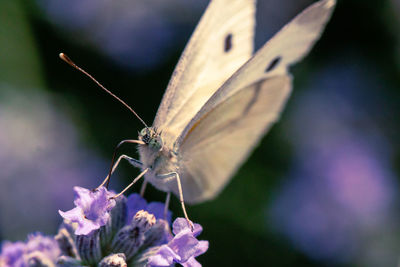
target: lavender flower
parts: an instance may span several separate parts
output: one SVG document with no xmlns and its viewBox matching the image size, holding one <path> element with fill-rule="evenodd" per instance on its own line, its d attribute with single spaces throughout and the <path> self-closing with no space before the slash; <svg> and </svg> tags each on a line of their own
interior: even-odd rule
<svg viewBox="0 0 400 267">
<path fill-rule="evenodd" d="M 23 264 L 23 260 L 22 256 L 24 253 L 25 244 L 22 242 L 16 242 L 14 243 L 7 241 L 2 244 L 2 252 L 0 255 L 0 266 L 20 266 Z"/>
<path fill-rule="evenodd" d="M 9 86 L 2 82 L 0 86 L 0 164 L 1 168 L 0 183 L 0 221 L 2 238 L 14 240 L 24 240 L 29 232 L 37 231 L 49 234 L 57 229 L 54 224 L 59 218 L 58 209 L 65 210 L 69 208 L 74 198 L 70 191 L 64 188 L 71 188 L 77 184 L 87 188 L 91 183 L 91 178 L 105 175 L 102 171 L 109 166 L 108 160 L 102 159 L 78 140 L 77 129 L 60 106 L 55 106 L 52 96 L 41 88 L 25 91 L 18 87 Z M 112 183 L 117 186 L 118 178 Z M 63 145 L 59 144 L 61 139 Z"/>
<path fill-rule="evenodd" d="M 123 195 L 113 199 L 114 194 L 103 187 L 98 190 L 94 191 L 79 187 L 74 187 L 76 198 L 74 202 L 76 207 L 66 212 L 58 211 L 64 220 L 59 229 L 58 233 L 54 238 L 46 237 L 38 233 L 29 235 L 26 242 L 4 242 L 0 256 L 0 267 L 25 267 L 40 266 L 44 267 L 63 266 L 98 266 L 102 267 L 153 266 L 174 266 L 176 262 L 184 266 L 202 266 L 195 258 L 205 252 L 208 248 L 208 241 L 199 241 L 196 237 L 202 232 L 202 227 L 195 223 L 193 232 L 188 222 L 183 218 L 177 218 L 173 224 L 173 235 L 171 232 L 169 224 L 172 212 L 167 212 L 168 220 L 164 219 L 165 204 L 157 202 L 148 203 L 140 196 L 134 193 L 127 198 Z"/>
<path fill-rule="evenodd" d="M 54 238 L 45 236 L 39 233 L 35 233 L 28 236 L 27 242 L 18 242 L 12 243 L 7 241 L 2 244 L 2 252 L 0 255 L 0 266 L 10 267 L 13 266 L 19 267 L 32 266 L 55 266 L 56 259 L 60 256 L 61 252 Z"/>
<path fill-rule="evenodd" d="M 170 230 L 169 223 L 171 219 L 171 212 L 167 212 L 167 220 L 164 219 L 164 213 L 165 205 L 158 202 L 147 203 L 139 194 L 132 194 L 128 198 L 121 196 L 114 200 L 109 199 L 114 195 L 103 188 L 95 192 L 83 188 L 75 187 L 76 197 L 75 203 L 77 207 L 67 212 L 60 212 L 61 216 L 65 219 L 59 230 L 56 239 L 62 252 L 57 261 L 58 266 L 96 265 L 101 266 L 172 266 L 176 263 L 186 266 L 202 266 L 194 258 L 202 254 L 208 249 L 208 241 L 199 241 L 196 237 L 201 233 L 202 228 L 199 224 L 195 224 L 193 233 L 188 223 L 184 218 L 177 218 L 173 224 L 173 235 Z"/>
<path fill-rule="evenodd" d="M 176 235 L 166 244 L 162 245 L 155 255 L 149 257 L 149 265 L 154 267 L 159 266 L 171 266 L 175 262 L 180 263 L 184 266 L 201 266 L 201 264 L 196 261 L 194 258 L 206 252 L 209 245 L 208 241 L 199 241 L 196 237 L 202 232 L 202 227 L 198 224 L 194 224 L 194 229 L 192 233 L 191 228 L 186 219 L 182 218 L 177 218 L 173 224 L 173 233 Z"/>
<path fill-rule="evenodd" d="M 74 203 L 76 207 L 69 211 L 65 212 L 59 210 L 60 215 L 65 219 L 72 221 L 70 222 L 78 223 L 78 226 L 75 232 L 76 235 L 86 235 L 106 224 L 110 216 L 109 212 L 115 205 L 115 201 L 109 198 L 113 196 L 113 194 L 109 192 L 103 187 L 95 191 L 93 191 L 80 187 L 76 186 L 74 188 L 76 196 Z"/>
</svg>

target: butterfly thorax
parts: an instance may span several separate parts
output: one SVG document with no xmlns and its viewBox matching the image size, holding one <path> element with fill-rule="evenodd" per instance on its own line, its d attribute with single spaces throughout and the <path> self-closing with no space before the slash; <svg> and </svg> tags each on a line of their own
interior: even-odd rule
<svg viewBox="0 0 400 267">
<path fill-rule="evenodd" d="M 165 174 L 177 171 L 177 156 L 173 149 L 163 142 L 160 131 L 159 133 L 156 129 L 149 127 L 151 128 L 145 128 L 139 132 L 139 139 L 145 143 L 143 145 L 139 145 L 139 149 L 140 159 L 143 164 L 143 169 L 149 168 L 149 171 L 145 174 L 146 179 L 159 189 L 165 191 L 170 191 L 168 185 L 161 179 L 155 177 L 158 175 Z"/>
</svg>

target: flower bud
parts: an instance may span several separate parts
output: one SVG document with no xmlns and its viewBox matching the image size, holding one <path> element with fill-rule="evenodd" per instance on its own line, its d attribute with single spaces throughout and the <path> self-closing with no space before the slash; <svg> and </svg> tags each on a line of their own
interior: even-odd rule
<svg viewBox="0 0 400 267">
<path fill-rule="evenodd" d="M 132 221 L 131 224 L 124 227 L 116 234 L 112 243 L 112 250 L 115 252 L 123 252 L 128 260 L 135 255 L 144 242 L 145 238 L 145 233 L 155 224 L 156 220 L 154 215 L 142 210 L 137 212 Z"/>
<path fill-rule="evenodd" d="M 99 267 L 127 267 L 126 258 L 124 254 L 123 253 L 120 253 L 116 254 L 112 254 L 104 258 L 103 259 L 99 264 Z"/>
<path fill-rule="evenodd" d="M 100 244 L 100 237 L 99 230 L 94 230 L 96 231 L 92 231 L 89 235 L 77 235 L 76 238 L 76 244 L 78 252 L 83 263 L 88 264 L 94 264 L 100 261 L 101 257 L 102 259 Z"/>
<path fill-rule="evenodd" d="M 145 240 L 143 244 L 144 247 L 155 246 L 165 243 L 169 242 L 168 238 L 169 236 L 172 240 L 172 236 L 170 233 L 170 229 L 167 221 L 159 219 L 145 234 Z"/>
</svg>

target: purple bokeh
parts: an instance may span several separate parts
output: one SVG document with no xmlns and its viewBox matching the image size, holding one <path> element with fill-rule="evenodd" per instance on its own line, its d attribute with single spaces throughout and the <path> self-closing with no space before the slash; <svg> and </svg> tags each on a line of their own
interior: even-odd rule
<svg viewBox="0 0 400 267">
<path fill-rule="evenodd" d="M 90 43 L 124 67 L 146 70 L 165 62 L 170 54 L 172 48 L 186 39 L 187 34 L 192 31 L 204 8 L 208 2 L 195 0 L 149 1 L 141 0 L 133 1 L 83 0 L 58 1 L 54 0 L 36 0 L 51 21 L 64 31 L 71 33 L 71 38 L 86 45 Z"/>
<path fill-rule="evenodd" d="M 56 210 L 69 208 L 74 196 L 70 193 L 73 186 L 79 185 L 91 188 L 97 186 L 105 177 L 110 162 L 101 159 L 83 143 L 79 141 L 77 131 L 67 116 L 63 114 L 60 106 L 54 108 L 53 99 L 43 92 L 37 91 L 31 93 L 27 91 L 20 92 L 16 89 L 3 86 L 0 90 L 0 163 L 2 167 L 0 175 L 0 230 L 3 238 L 10 240 L 23 239 L 29 232 L 40 231 L 48 234 L 54 233 L 60 220 Z"/>
<path fill-rule="evenodd" d="M 42 260 L 48 263 L 53 264 L 61 253 L 57 243 L 54 238 L 49 236 L 45 236 L 37 232 L 38 233 L 29 234 L 26 242 L 20 242 L 20 241 L 12 243 L 13 242 L 6 241 L 2 243 L 0 253 L 0 266 L 5 267 L 20 267 L 35 266 L 35 260 Z"/>
<path fill-rule="evenodd" d="M 398 216 L 396 209 L 398 186 L 391 166 L 392 154 L 389 141 L 383 133 L 384 125 L 377 125 L 373 117 L 385 114 L 385 102 L 374 94 L 374 90 L 382 90 L 383 82 L 378 79 L 369 65 L 352 55 L 351 62 L 345 59 L 337 60 L 344 64 L 333 64 L 328 68 L 313 74 L 313 79 L 308 90 L 300 94 L 293 100 L 294 106 L 285 125 L 288 142 L 292 143 L 294 150 L 293 164 L 289 176 L 278 190 L 270 210 L 270 218 L 275 228 L 286 236 L 297 248 L 313 258 L 332 262 L 358 262 L 366 266 L 388 266 L 395 263 L 397 259 L 395 249 L 396 243 L 388 233 L 388 228 L 394 230 Z"/>
<path fill-rule="evenodd" d="M 44 12 L 51 23 L 55 24 L 62 33 L 70 39 L 85 46 L 91 45 L 108 56 L 114 61 L 126 68 L 132 68 L 136 70 L 146 70 L 164 63 L 184 46 L 199 20 L 209 1 L 189 0 L 172 0 L 168 1 L 160 0 L 151 1 L 141 0 L 130 1 L 124 0 L 120 1 L 100 0 L 71 0 L 67 1 L 49 0 L 35 0 Z M 309 0 L 294 1 L 285 0 L 274 0 L 270 1 L 259 1 L 257 8 L 257 22 L 256 47 L 258 48 L 284 25 L 304 8 L 313 2 Z"/>
</svg>

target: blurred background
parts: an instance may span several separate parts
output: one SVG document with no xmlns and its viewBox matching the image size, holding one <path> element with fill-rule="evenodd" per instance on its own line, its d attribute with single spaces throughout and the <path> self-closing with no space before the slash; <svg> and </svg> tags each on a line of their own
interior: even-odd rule
<svg viewBox="0 0 400 267">
<path fill-rule="evenodd" d="M 336 10 L 321 39 L 307 58 L 291 69 L 294 76 L 294 90 L 281 119 L 264 139 L 219 197 L 215 200 L 187 208 L 191 219 L 202 224 L 205 229 L 200 238 L 210 240 L 210 250 L 198 259 L 205 266 L 397 266 L 400 254 L 399 181 L 400 162 L 399 143 L 400 91 L 400 0 L 339 0 Z M 63 51 L 134 108 L 147 123 L 152 122 L 170 76 L 182 50 L 208 2 L 201 0 L 1 0 L 0 8 L 0 240 L 24 240 L 29 232 L 38 231 L 54 235 L 61 219 L 56 210 L 72 209 L 73 185 L 95 188 L 106 175 L 114 148 L 121 140 L 135 138 L 142 125 L 120 104 L 98 88 L 95 84 L 60 60 L 57 55 Z M 293 17 L 314 1 L 304 0 L 258 0 L 256 47 L 260 46 Z M 139 172 L 123 161 L 110 186 L 118 192 Z M 150 186 L 145 195 L 148 200 L 163 201 L 165 196 Z M 135 146 L 125 145 L 120 152 L 137 157 Z M 171 205 L 175 216 L 183 216 L 178 202 L 175 198 Z"/>
</svg>

